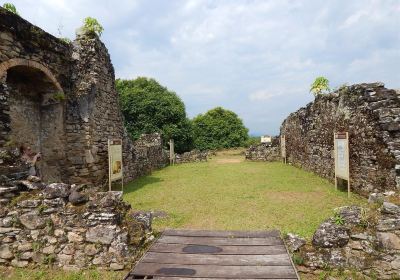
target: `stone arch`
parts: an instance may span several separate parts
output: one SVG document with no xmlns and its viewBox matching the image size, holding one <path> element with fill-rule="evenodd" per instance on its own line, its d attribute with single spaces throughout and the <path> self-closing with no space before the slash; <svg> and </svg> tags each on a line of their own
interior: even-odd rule
<svg viewBox="0 0 400 280">
<path fill-rule="evenodd" d="M 61 92 L 64 92 L 61 86 L 55 77 L 49 69 L 45 66 L 35 61 L 31 60 L 24 59 L 18 58 L 14 58 L 9 60 L 8 60 L 0 64 L 0 80 L 5 78 L 7 74 L 7 72 L 10 68 L 18 66 L 24 66 L 29 68 L 33 68 L 39 70 L 45 74 L 49 80 L 51 80 L 56 88 Z"/>
<path fill-rule="evenodd" d="M 26 146 L 31 148 L 33 152 L 42 154 L 42 159 L 38 163 L 39 175 L 46 181 L 58 181 L 62 180 L 64 175 L 61 171 L 66 159 L 65 142 L 65 111 L 66 105 L 64 92 L 61 86 L 55 77 L 49 69 L 40 63 L 34 61 L 23 59 L 11 59 L 0 64 L 0 84 L 4 93 L 4 97 L 0 102 L 8 105 L 2 106 L 3 113 L 7 112 L 8 117 L 3 119 L 2 127 L 7 127 L 7 139 L 8 145 L 17 148 L 22 146 Z"/>
</svg>

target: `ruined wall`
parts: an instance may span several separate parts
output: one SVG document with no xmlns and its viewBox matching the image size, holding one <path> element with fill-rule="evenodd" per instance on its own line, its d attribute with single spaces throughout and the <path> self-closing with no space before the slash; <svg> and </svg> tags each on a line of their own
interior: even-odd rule
<svg viewBox="0 0 400 280">
<path fill-rule="evenodd" d="M 105 184 L 108 179 L 108 166 L 107 143 L 108 139 L 123 139 L 124 171 L 126 181 L 135 178 L 140 174 L 144 174 L 162 164 L 161 154 L 148 153 L 153 158 L 143 158 L 129 138 L 123 124 L 123 119 L 115 86 L 114 70 L 107 49 L 97 36 L 92 34 L 79 34 L 72 44 L 65 43 L 40 29 L 18 16 L 0 8 L 0 149 L 18 147 L 22 145 L 29 146 L 36 152 L 42 152 L 42 159 L 39 164 L 39 169 L 44 180 L 77 183 Z M 153 147 L 159 144 L 158 150 L 162 150 L 162 142 L 157 142 Z"/>
<path fill-rule="evenodd" d="M 263 143 L 259 144 L 250 146 L 245 152 L 245 156 L 246 160 L 255 161 L 279 161 L 281 160 L 280 149 L 278 146 L 270 146 Z"/>
<path fill-rule="evenodd" d="M 207 161 L 209 157 L 214 153 L 210 151 L 191 150 L 193 151 L 182 153 L 184 154 L 175 154 L 175 163 L 178 164 L 185 163 L 200 162 Z"/>
<path fill-rule="evenodd" d="M 380 83 L 346 86 L 331 94 L 317 97 L 315 101 L 293 113 L 284 121 L 281 127 L 281 134 L 286 136 L 286 149 L 289 162 L 295 165 L 314 172 L 325 178 L 334 179 L 333 132 L 349 131 L 350 140 L 350 173 L 352 189 L 357 192 L 366 194 L 376 190 L 380 191 L 393 190 L 400 187 L 400 94 L 394 90 L 387 89 Z"/>
<path fill-rule="evenodd" d="M 309 274 L 321 275 L 321 270 L 325 270 L 326 278 L 330 274 L 340 276 L 340 279 L 347 279 L 346 275 L 354 279 L 398 279 L 400 272 L 400 195 L 388 191 L 387 195 L 375 193 L 368 201 L 372 204 L 364 208 L 357 206 L 346 206 L 335 209 L 335 216 L 328 219 L 321 224 L 315 232 L 311 243 L 293 234 L 288 234 L 286 240 L 289 250 L 294 254 L 293 258 L 296 262 L 298 271 L 305 274 L 304 279 Z"/>
<path fill-rule="evenodd" d="M 80 187 L 59 183 L 54 183 L 46 186 L 40 183 L 30 182 L 38 187 L 38 190 L 28 193 L 15 199 L 12 205 L 0 208 L 0 266 L 26 267 L 29 265 L 34 266 L 51 265 L 60 267 L 64 269 L 78 269 L 96 267 L 114 270 L 120 270 L 130 267 L 140 247 L 146 240 L 146 235 L 150 229 L 140 221 L 136 220 L 134 212 L 130 213 L 130 206 L 123 202 L 119 192 L 88 192 Z"/>
<path fill-rule="evenodd" d="M 279 137 L 274 136 L 271 140 L 271 143 L 258 143 L 260 144 L 251 145 L 245 152 L 245 156 L 246 160 L 255 161 L 281 161 L 280 141 Z"/>
<path fill-rule="evenodd" d="M 125 160 L 131 162 L 125 170 L 127 179 L 127 180 L 131 180 L 139 177 L 145 175 L 150 174 L 154 170 L 163 167 L 169 163 L 167 151 L 163 149 L 162 136 L 158 133 L 154 133 L 152 134 L 144 134 L 137 140 L 131 143 L 124 144 L 130 149 L 125 152 L 126 153 Z M 128 138 L 126 138 L 127 141 L 132 141 Z"/>
</svg>

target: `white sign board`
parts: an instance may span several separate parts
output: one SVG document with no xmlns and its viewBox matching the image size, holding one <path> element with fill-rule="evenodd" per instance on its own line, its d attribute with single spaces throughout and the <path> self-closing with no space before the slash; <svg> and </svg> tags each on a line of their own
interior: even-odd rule
<svg viewBox="0 0 400 280">
<path fill-rule="evenodd" d="M 261 143 L 271 143 L 272 141 L 272 137 L 267 135 L 263 135 L 265 136 L 261 136 Z"/>
<path fill-rule="evenodd" d="M 337 178 L 344 179 L 342 180 L 347 180 L 348 186 L 348 191 L 350 191 L 350 183 L 349 160 L 349 141 L 348 132 L 342 132 L 340 133 L 334 133 L 334 146 L 335 168 L 335 184 L 337 189 Z"/>
<path fill-rule="evenodd" d="M 123 171 L 122 150 L 122 140 L 118 139 L 113 139 L 115 140 L 108 140 L 108 144 L 109 166 L 109 189 L 111 192 L 111 182 L 121 179 L 123 179 Z"/>
</svg>

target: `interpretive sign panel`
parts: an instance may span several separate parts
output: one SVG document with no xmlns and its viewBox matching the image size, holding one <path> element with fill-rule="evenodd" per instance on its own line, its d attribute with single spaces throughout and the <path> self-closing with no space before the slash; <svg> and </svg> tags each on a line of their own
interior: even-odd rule
<svg viewBox="0 0 400 280">
<path fill-rule="evenodd" d="M 122 150 L 122 140 L 118 139 L 114 139 L 112 140 L 108 140 L 108 144 L 109 166 L 109 188 L 111 192 L 111 182 L 121 179 L 123 179 L 123 171 Z"/>
<path fill-rule="evenodd" d="M 348 186 L 348 191 L 350 191 L 350 185 L 349 162 L 349 143 L 348 132 L 339 132 L 334 134 L 334 146 L 335 168 L 335 184 L 337 189 L 337 178 L 344 179 L 342 180 L 347 180 Z"/>
</svg>

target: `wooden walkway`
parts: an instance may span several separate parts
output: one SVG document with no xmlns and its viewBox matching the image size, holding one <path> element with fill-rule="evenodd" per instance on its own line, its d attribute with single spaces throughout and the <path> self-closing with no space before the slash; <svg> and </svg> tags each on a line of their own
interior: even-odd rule
<svg viewBox="0 0 400 280">
<path fill-rule="evenodd" d="M 278 231 L 247 232 L 225 231 L 179 230 L 166 230 L 158 240 L 154 242 L 147 252 L 124 280 L 138 279 L 187 280 L 197 278 L 197 280 L 216 279 L 299 279 L 296 271 Z"/>
</svg>

